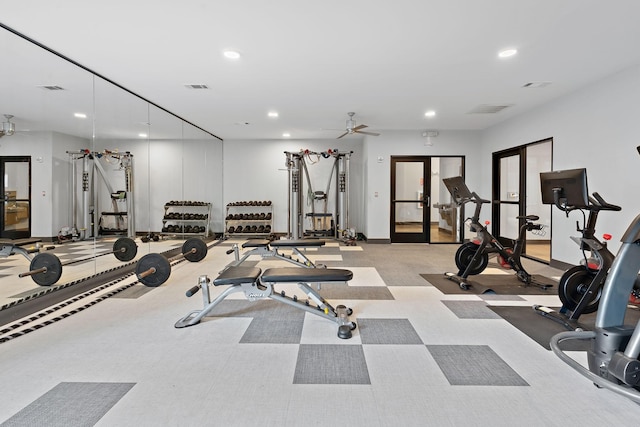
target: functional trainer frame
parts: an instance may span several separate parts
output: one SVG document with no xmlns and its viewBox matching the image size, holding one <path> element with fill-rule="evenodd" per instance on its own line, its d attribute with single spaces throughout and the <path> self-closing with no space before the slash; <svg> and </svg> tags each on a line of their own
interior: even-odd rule
<svg viewBox="0 0 640 427">
<path fill-rule="evenodd" d="M 353 151 L 343 152 L 331 149 L 324 152 L 318 152 L 307 150 L 302 150 L 298 152 L 285 152 L 289 186 L 288 205 L 289 210 L 288 231 L 288 237 L 298 239 L 306 235 L 319 236 L 331 236 L 335 238 L 340 238 L 341 232 L 349 228 L 349 161 Z M 327 184 L 326 191 L 314 191 L 309 173 L 309 165 L 329 158 L 333 158 L 333 164 Z M 310 218 L 313 226 L 308 230 L 304 230 L 304 218 Z M 335 193 L 334 205 L 329 208 L 329 199 L 331 191 Z M 323 208 L 321 212 L 316 211 L 316 203 L 321 203 Z M 305 191 L 307 194 L 308 204 L 310 211 L 305 208 Z M 309 162 L 312 157 L 317 158 L 316 162 Z M 317 228 L 317 224 L 322 225 L 322 229 Z M 304 183 L 306 179 L 306 187 Z"/>
<path fill-rule="evenodd" d="M 83 232 L 80 238 L 82 240 L 97 236 L 99 223 L 98 218 L 91 217 L 96 215 L 98 203 L 97 186 L 93 180 L 94 170 L 99 173 L 110 195 L 113 210 L 110 214 L 117 216 L 127 214 L 127 237 L 135 238 L 135 221 L 133 197 L 133 155 L 129 152 L 121 152 L 106 150 L 99 152 L 93 152 L 87 149 L 73 151 L 67 151 L 70 163 L 70 196 L 69 225 L 75 231 L 79 230 Z M 117 201 L 122 199 L 120 193 L 113 190 L 107 173 L 99 160 L 104 157 L 117 159 L 121 169 L 124 173 L 125 182 L 124 199 L 126 203 L 126 212 L 119 212 Z M 80 209 L 78 209 L 79 204 L 77 200 L 78 194 L 77 169 L 76 160 L 82 160 L 82 181 L 81 186 L 82 198 Z M 93 212 L 90 206 L 94 206 Z"/>
</svg>

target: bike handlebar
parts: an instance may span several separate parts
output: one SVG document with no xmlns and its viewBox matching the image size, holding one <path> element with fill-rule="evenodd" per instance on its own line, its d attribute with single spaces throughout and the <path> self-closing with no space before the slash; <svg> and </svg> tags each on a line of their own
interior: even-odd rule
<svg viewBox="0 0 640 427">
<path fill-rule="evenodd" d="M 603 199 L 597 192 L 593 192 L 593 198 L 589 197 L 591 204 L 599 210 L 621 211 L 621 207 L 616 205 L 610 204 Z"/>
<path fill-rule="evenodd" d="M 489 200 L 483 199 L 478 196 L 475 192 L 471 192 L 472 196 L 471 197 L 463 198 L 460 199 L 456 202 L 460 205 L 467 204 L 465 203 L 472 202 L 478 204 L 478 203 L 483 204 L 487 203 L 491 203 L 491 201 Z"/>
</svg>

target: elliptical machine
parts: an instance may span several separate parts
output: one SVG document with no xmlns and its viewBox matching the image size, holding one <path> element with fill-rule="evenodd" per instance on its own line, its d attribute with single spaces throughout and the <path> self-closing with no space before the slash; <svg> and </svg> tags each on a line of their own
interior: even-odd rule
<svg viewBox="0 0 640 427">
<path fill-rule="evenodd" d="M 445 273 L 445 277 L 456 282 L 464 290 L 468 290 L 471 286 L 467 280 L 470 275 L 480 274 L 487 267 L 489 254 L 497 253 L 500 264 L 504 267 L 508 267 L 514 270 L 519 281 L 523 282 L 524 286 L 535 285 L 544 290 L 548 289 L 552 285 L 537 282 L 524 268 L 520 260 L 525 239 L 526 231 L 542 230 L 543 226 L 534 222 L 540 218 L 535 215 L 519 216 L 515 218 L 524 222 L 520 228 L 518 238 L 512 247 L 504 246 L 479 221 L 482 204 L 489 203 L 491 201 L 480 198 L 476 193 L 469 190 L 462 177 L 443 178 L 444 183 L 451 195 L 453 202 L 459 206 L 471 202 L 476 205 L 473 216 L 468 220 L 470 229 L 477 233 L 477 237 L 472 241 L 464 243 L 457 250 L 455 256 L 456 265 L 459 270 L 457 274 L 451 273 Z"/>
<path fill-rule="evenodd" d="M 562 332 L 553 336 L 550 343 L 551 350 L 562 360 L 598 386 L 618 393 L 640 404 L 640 393 L 638 389 L 640 382 L 640 322 L 635 327 L 624 324 L 629 296 L 636 282 L 640 268 L 640 214 L 631 223 L 621 239 L 622 244 L 614 260 L 605 282 L 596 318 L 595 331 L 572 331 Z M 591 340 L 591 348 L 588 352 L 588 369 L 564 353 L 560 346 L 561 342 L 574 339 Z M 637 149 L 640 154 L 640 145 Z"/>
<path fill-rule="evenodd" d="M 576 230 L 581 233 L 581 237 L 571 237 L 579 246 L 583 255 L 582 263 L 568 269 L 562 276 L 558 285 L 558 294 L 563 306 L 558 312 L 547 307 L 535 304 L 533 308 L 538 313 L 561 324 L 570 330 L 575 330 L 580 327 L 577 322 L 581 315 L 595 312 L 598 307 L 604 283 L 615 256 L 607 249 L 607 241 L 611 239 L 611 235 L 603 234 L 604 243 L 594 235 L 599 211 L 620 211 L 622 207 L 608 203 L 596 192 L 586 198 L 588 203 L 584 204 L 583 193 L 587 187 L 585 169 L 575 169 L 562 171 L 544 172 L 540 174 L 543 203 L 553 204 L 568 216 L 571 211 L 580 210 L 583 214 L 582 229 L 576 220 Z M 574 205 L 567 204 L 565 188 L 572 186 L 579 188 L 579 197 L 571 196 Z M 585 218 L 584 211 L 589 211 L 588 219 Z"/>
</svg>

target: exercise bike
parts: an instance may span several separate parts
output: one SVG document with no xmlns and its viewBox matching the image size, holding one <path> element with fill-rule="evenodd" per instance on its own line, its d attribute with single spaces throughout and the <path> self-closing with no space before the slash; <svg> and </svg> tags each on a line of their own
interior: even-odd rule
<svg viewBox="0 0 640 427">
<path fill-rule="evenodd" d="M 562 332 L 553 336 L 550 343 L 551 350 L 562 360 L 599 387 L 614 391 L 640 404 L 640 393 L 637 389 L 640 385 L 640 359 L 640 321 L 635 327 L 624 324 L 629 296 L 636 282 L 640 268 L 640 214 L 631 223 L 621 239 L 622 244 L 613 262 L 603 288 L 596 319 L 594 331 L 572 331 Z M 591 340 L 591 348 L 588 352 L 588 369 L 567 355 L 559 346 L 564 340 Z M 640 154 L 640 145 L 637 149 Z"/>
<path fill-rule="evenodd" d="M 457 274 L 451 273 L 445 273 L 445 277 L 456 282 L 464 290 L 468 290 L 471 286 L 467 280 L 470 275 L 477 275 L 486 269 L 490 254 L 497 253 L 500 265 L 514 270 L 519 281 L 523 282 L 525 286 L 534 285 L 546 290 L 553 285 L 537 282 L 524 268 L 520 260 L 525 239 L 525 232 L 530 231 L 541 231 L 543 226 L 534 222 L 540 218 L 534 215 L 519 216 L 515 217 L 524 223 L 519 230 L 519 234 L 512 247 L 505 246 L 489 232 L 485 225 L 478 222 L 482 205 L 491 201 L 480 198 L 476 193 L 469 190 L 462 177 L 443 178 L 444 183 L 451 195 L 453 202 L 460 206 L 470 202 L 476 204 L 473 216 L 467 221 L 471 230 L 477 234 L 476 239 L 462 244 L 455 253 L 455 262 L 459 270 Z"/>
<path fill-rule="evenodd" d="M 543 204 L 553 204 L 568 216 L 570 212 L 578 210 L 583 213 L 583 226 L 576 220 L 576 230 L 581 233 L 581 237 L 571 237 L 579 246 L 583 255 L 581 264 L 572 267 L 565 271 L 558 284 L 558 295 L 563 305 L 558 312 L 547 307 L 534 304 L 533 309 L 538 313 L 561 324 L 571 331 L 581 327 L 577 322 L 581 315 L 595 312 L 598 307 L 606 277 L 615 257 L 607 247 L 607 241 L 611 239 L 611 235 L 607 234 L 603 235 L 604 242 L 597 239 L 595 235 L 596 222 L 600 211 L 620 211 L 622 207 L 608 203 L 596 192 L 587 198 L 586 204 L 582 197 L 574 198 L 571 205 L 567 203 L 565 187 L 578 186 L 580 195 L 586 191 L 587 186 L 585 169 L 575 169 L 563 171 L 545 172 L 540 174 Z M 584 211 L 588 211 L 588 219 L 584 216 Z"/>
</svg>

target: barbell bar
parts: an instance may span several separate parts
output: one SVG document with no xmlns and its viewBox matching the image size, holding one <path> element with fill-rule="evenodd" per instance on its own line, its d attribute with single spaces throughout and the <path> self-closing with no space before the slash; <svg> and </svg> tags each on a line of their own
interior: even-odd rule
<svg viewBox="0 0 640 427">
<path fill-rule="evenodd" d="M 171 271 L 171 262 L 183 258 L 191 262 L 198 262 L 206 257 L 208 249 L 206 243 L 202 240 L 198 238 L 189 238 L 183 245 L 180 254 L 168 259 L 161 254 L 151 253 L 144 256 L 136 263 L 136 274 L 140 282 L 148 287 L 157 287 L 163 284 L 169 279 Z"/>
<path fill-rule="evenodd" d="M 30 276 L 34 282 L 41 286 L 50 286 L 56 283 L 60 279 L 62 272 L 62 267 L 68 265 L 89 261 L 98 257 L 110 254 L 114 254 L 117 259 L 124 262 L 134 259 L 137 253 L 137 246 L 134 240 L 124 237 L 115 240 L 112 251 L 103 253 L 90 257 L 74 260 L 69 260 L 63 264 L 56 255 L 49 253 L 40 253 L 33 258 L 30 264 L 30 271 L 18 275 L 19 278 Z"/>
</svg>

